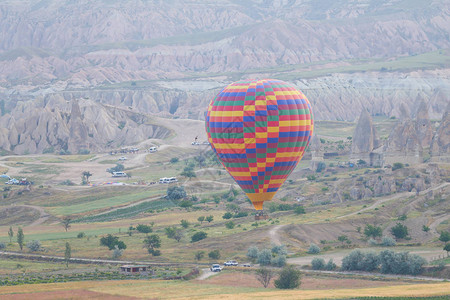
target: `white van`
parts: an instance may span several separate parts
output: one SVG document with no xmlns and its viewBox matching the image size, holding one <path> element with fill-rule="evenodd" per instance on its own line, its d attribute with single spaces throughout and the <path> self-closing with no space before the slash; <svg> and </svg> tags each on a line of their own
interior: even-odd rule
<svg viewBox="0 0 450 300">
<path fill-rule="evenodd" d="M 168 178 L 160 178 L 159 181 L 160 184 L 167 183 L 166 180 L 167 182 Z"/>
<path fill-rule="evenodd" d="M 157 151 L 157 148 L 155 147 L 151 147 L 147 150 L 151 153 L 153 153 Z"/>
<path fill-rule="evenodd" d="M 168 182 L 166 183 L 170 183 L 168 184 L 178 182 L 177 178 L 175 177 L 170 177 L 172 178 L 168 178 Z"/>
<path fill-rule="evenodd" d="M 127 177 L 127 174 L 124 172 L 113 172 L 112 177 Z"/>
</svg>

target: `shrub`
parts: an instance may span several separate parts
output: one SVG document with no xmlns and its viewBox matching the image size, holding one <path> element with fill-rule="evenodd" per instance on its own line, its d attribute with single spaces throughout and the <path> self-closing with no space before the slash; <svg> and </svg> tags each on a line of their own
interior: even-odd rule
<svg viewBox="0 0 450 300">
<path fill-rule="evenodd" d="M 264 249 L 258 252 L 257 262 L 262 266 L 266 266 L 271 264 L 272 257 L 272 253 L 271 250 L 268 249 Z"/>
<path fill-rule="evenodd" d="M 381 264 L 381 272 L 385 273 L 396 274 L 407 274 L 416 275 L 421 273 L 423 269 L 423 265 L 426 264 L 426 260 L 418 255 L 411 255 L 407 252 L 400 252 L 396 253 L 391 250 L 383 250 L 379 255 L 379 260 Z"/>
<path fill-rule="evenodd" d="M 0 242 L 0 250 L 5 249 L 6 248 L 6 244 L 4 242 Z"/>
<path fill-rule="evenodd" d="M 287 250 L 285 245 L 274 245 L 271 250 L 273 254 L 282 255 L 287 255 Z"/>
<path fill-rule="evenodd" d="M 247 253 L 247 257 L 251 260 L 256 260 L 258 256 L 259 250 L 256 246 L 251 246 L 250 248 L 249 246 Z"/>
<path fill-rule="evenodd" d="M 240 212 L 236 213 L 233 217 L 233 218 L 237 218 L 246 217 L 248 216 L 248 213 L 246 212 Z"/>
<path fill-rule="evenodd" d="M 188 221 L 183 219 L 183 220 L 180 221 L 181 226 L 184 228 L 188 228 L 190 224 Z"/>
<path fill-rule="evenodd" d="M 112 256 L 113 259 L 117 259 L 122 256 L 124 250 L 123 249 L 119 249 L 118 245 L 115 245 L 114 249 L 111 251 L 113 251 Z"/>
<path fill-rule="evenodd" d="M 379 260 L 375 252 L 370 251 L 368 252 L 363 252 L 358 249 L 351 251 L 348 255 L 343 258 L 342 263 L 342 269 L 345 270 L 373 271 L 377 268 L 379 264 Z"/>
<path fill-rule="evenodd" d="M 442 231 L 440 234 L 439 240 L 445 243 L 450 241 L 450 232 L 446 231 Z"/>
<path fill-rule="evenodd" d="M 77 238 L 84 238 L 86 236 L 84 232 L 81 232 L 77 234 Z"/>
<path fill-rule="evenodd" d="M 392 171 L 394 171 L 398 169 L 404 168 L 404 165 L 401 163 L 400 163 L 396 162 L 398 163 L 394 163 L 392 167 Z"/>
<path fill-rule="evenodd" d="M 196 232 L 191 238 L 191 241 L 194 242 L 196 242 L 204 239 L 207 238 L 207 233 L 202 231 L 198 231 L 200 232 Z"/>
<path fill-rule="evenodd" d="M 320 253 L 320 249 L 321 251 L 320 247 L 313 243 L 311 243 L 309 248 L 307 252 L 307 253 L 312 254 L 316 254 Z"/>
<path fill-rule="evenodd" d="M 371 239 L 368 240 L 368 244 L 371 246 L 377 246 L 378 244 L 376 240 L 371 238 Z"/>
<path fill-rule="evenodd" d="M 336 269 L 337 266 L 336 265 L 333 261 L 334 260 L 330 259 L 325 266 L 325 270 L 331 271 Z"/>
<path fill-rule="evenodd" d="M 300 214 L 305 214 L 306 212 L 303 206 L 297 206 L 294 210 L 295 214 L 299 215 Z"/>
<path fill-rule="evenodd" d="M 26 246 L 29 250 L 33 252 L 38 251 L 41 249 L 41 242 L 38 240 L 34 240 L 29 242 L 26 244 Z"/>
<path fill-rule="evenodd" d="M 312 269 L 315 270 L 320 270 L 324 269 L 325 265 L 325 262 L 323 258 L 314 258 L 311 262 Z"/>
<path fill-rule="evenodd" d="M 175 157 L 174 157 L 170 159 L 170 163 L 172 163 L 173 164 L 178 162 L 179 160 L 179 158 Z"/>
<path fill-rule="evenodd" d="M 271 265 L 278 267 L 282 267 L 286 265 L 286 256 L 284 255 L 279 255 L 271 259 Z"/>
<path fill-rule="evenodd" d="M 396 244 L 396 242 L 393 238 L 386 236 L 382 238 L 382 240 L 381 244 L 384 246 L 389 247 L 397 245 Z"/>
<path fill-rule="evenodd" d="M 229 221 L 225 223 L 226 228 L 229 229 L 233 229 L 235 227 L 235 223 L 233 221 Z"/>
<path fill-rule="evenodd" d="M 152 232 L 153 230 L 151 226 L 149 225 L 142 224 L 138 224 L 136 227 L 136 230 L 141 233 L 145 233 L 147 234 Z"/>
<path fill-rule="evenodd" d="M 279 289 L 294 289 L 300 286 L 301 272 L 293 267 L 292 265 L 285 267 L 281 272 L 279 277 L 275 282 L 275 287 Z"/>
<path fill-rule="evenodd" d="M 190 200 L 184 200 L 180 202 L 179 205 L 180 207 L 184 208 L 188 208 L 193 206 L 193 202 Z"/>
<path fill-rule="evenodd" d="M 408 236 L 408 228 L 404 225 L 400 223 L 398 223 L 393 227 L 391 228 L 391 232 L 395 237 L 396 239 L 400 239 L 404 238 Z"/>
<path fill-rule="evenodd" d="M 377 237 L 381 237 L 382 233 L 382 228 L 378 226 L 370 225 L 372 224 L 367 224 L 364 229 L 364 235 L 368 236 L 366 237 L 371 237 L 375 238 Z"/>
<path fill-rule="evenodd" d="M 209 258 L 214 259 L 218 259 L 222 256 L 221 255 L 219 250 L 214 250 L 208 253 Z"/>
<path fill-rule="evenodd" d="M 183 186 L 177 187 L 179 186 L 172 186 L 167 189 L 167 196 L 169 200 L 177 200 L 185 198 L 187 195 L 185 190 Z"/>
</svg>

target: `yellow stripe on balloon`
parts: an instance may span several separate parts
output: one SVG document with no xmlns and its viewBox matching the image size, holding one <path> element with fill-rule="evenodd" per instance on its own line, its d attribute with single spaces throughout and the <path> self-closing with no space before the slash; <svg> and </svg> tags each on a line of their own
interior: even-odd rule
<svg viewBox="0 0 450 300">
<path fill-rule="evenodd" d="M 268 132 L 279 132 L 279 127 L 267 127 Z"/>
<path fill-rule="evenodd" d="M 293 157 L 293 158 L 298 156 L 301 152 L 302 151 L 297 151 L 299 152 L 278 152 L 276 153 L 276 157 L 279 158 L 284 157 L 282 158 L 289 157 Z"/>
<path fill-rule="evenodd" d="M 309 120 L 291 120 L 289 121 L 279 121 L 279 126 L 281 127 L 298 126 L 306 126 L 311 124 L 311 121 Z"/>
<path fill-rule="evenodd" d="M 226 144 L 221 144 L 217 143 L 213 146 L 217 149 L 245 149 L 245 144 L 230 144 L 232 143 Z"/>
<path fill-rule="evenodd" d="M 242 117 L 244 113 L 242 112 L 244 111 L 211 111 L 210 114 L 211 117 Z"/>
<path fill-rule="evenodd" d="M 235 171 L 237 172 L 229 172 L 231 176 L 242 177 L 251 177 L 251 173 L 249 172 L 241 172 Z"/>
</svg>

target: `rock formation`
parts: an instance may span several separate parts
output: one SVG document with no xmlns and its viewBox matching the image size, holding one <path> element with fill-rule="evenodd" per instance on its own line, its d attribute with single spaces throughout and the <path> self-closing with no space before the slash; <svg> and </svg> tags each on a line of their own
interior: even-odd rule
<svg viewBox="0 0 450 300">
<path fill-rule="evenodd" d="M 363 109 L 360 116 L 357 124 L 352 138 L 351 159 L 352 161 L 362 160 L 366 161 L 370 166 L 383 166 L 383 158 L 381 153 L 379 153 L 380 143 L 378 136 L 371 117 L 367 110 Z"/>
<path fill-rule="evenodd" d="M 315 134 L 314 134 L 311 140 L 310 144 L 308 148 L 309 149 L 311 153 L 311 157 L 310 168 L 313 172 L 314 171 L 316 170 L 319 163 L 319 162 L 323 162 L 324 158 L 323 157 L 323 153 L 321 145 L 320 138 Z"/>
<path fill-rule="evenodd" d="M 422 100 L 419 105 L 416 114 L 416 122 L 415 127 L 418 139 L 420 144 L 421 144 L 422 148 L 426 148 L 430 147 L 431 141 L 433 137 L 433 131 L 431 123 L 428 112 L 428 108 L 425 102 Z"/>
<path fill-rule="evenodd" d="M 419 140 L 416 130 L 416 126 L 414 121 L 410 119 L 406 119 L 397 123 L 397 124 L 391 132 L 388 138 L 384 147 L 385 157 L 385 161 L 390 164 L 401 161 L 409 164 L 420 163 L 422 160 L 422 153 L 423 149 Z"/>
<path fill-rule="evenodd" d="M 448 104 L 446 111 L 436 132 L 432 139 L 430 151 L 433 160 L 438 161 L 450 162 L 450 104 Z"/>
<path fill-rule="evenodd" d="M 163 138 L 169 134 L 169 129 L 154 124 L 150 124 L 149 119 L 144 115 L 128 111 L 124 109 L 113 108 L 99 104 L 89 100 L 72 101 L 72 106 L 67 102 L 58 98 L 44 100 L 40 99 L 18 104 L 11 114 L 6 114 L 0 118 L 0 148 L 18 154 L 52 152 L 67 152 L 76 153 L 84 149 L 91 151 L 103 151 L 124 145 L 132 145 L 150 138 Z"/>
</svg>

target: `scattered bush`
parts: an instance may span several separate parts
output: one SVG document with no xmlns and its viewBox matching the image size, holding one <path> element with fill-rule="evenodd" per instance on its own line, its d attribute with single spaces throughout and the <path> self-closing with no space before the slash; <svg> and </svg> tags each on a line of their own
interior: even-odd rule
<svg viewBox="0 0 450 300">
<path fill-rule="evenodd" d="M 233 229 L 235 227 L 235 223 L 233 221 L 229 221 L 225 223 L 226 228 L 229 229 Z"/>
<path fill-rule="evenodd" d="M 4 242 L 0 242 L 0 250 L 2 250 L 6 248 L 6 244 Z"/>
<path fill-rule="evenodd" d="M 271 259 L 271 265 L 278 267 L 282 267 L 286 265 L 286 256 L 284 255 L 279 255 Z"/>
<path fill-rule="evenodd" d="M 309 248 L 307 252 L 307 253 L 312 254 L 316 254 L 320 253 L 320 249 L 321 251 L 320 247 L 313 243 L 311 243 Z"/>
<path fill-rule="evenodd" d="M 271 250 L 273 254 L 280 255 L 287 255 L 287 250 L 285 245 L 274 245 Z"/>
<path fill-rule="evenodd" d="M 351 251 L 348 255 L 343 258 L 342 263 L 342 269 L 350 271 L 354 270 L 365 271 L 372 271 L 377 268 L 379 263 L 377 255 L 373 251 L 363 252 L 358 249 Z"/>
<path fill-rule="evenodd" d="M 389 247 L 397 245 L 396 244 L 396 242 L 393 238 L 386 236 L 382 238 L 382 240 L 381 244 L 384 246 Z"/>
<path fill-rule="evenodd" d="M 33 252 L 41 250 L 41 248 L 42 246 L 40 241 L 38 240 L 34 240 L 29 242 L 26 244 L 26 246 L 29 250 Z"/>
<path fill-rule="evenodd" d="M 208 253 L 209 258 L 213 259 L 215 260 L 220 258 L 221 256 L 220 251 L 218 250 L 214 250 Z"/>
<path fill-rule="evenodd" d="M 450 241 L 450 232 L 446 231 L 442 231 L 440 234 L 439 240 L 445 243 Z"/>
<path fill-rule="evenodd" d="M 407 226 L 404 225 L 400 223 L 398 223 L 393 227 L 391 228 L 391 232 L 395 237 L 397 239 L 402 239 L 407 237 L 408 235 L 408 230 Z"/>
<path fill-rule="evenodd" d="M 266 266 L 271 264 L 272 258 L 272 254 L 271 250 L 267 249 L 264 249 L 258 252 L 257 262 L 262 266 Z"/>
<path fill-rule="evenodd" d="M 234 216 L 233 214 L 233 218 L 237 218 L 246 217 L 248 216 L 248 212 L 240 212 L 236 213 Z"/>
<path fill-rule="evenodd" d="M 188 221 L 183 219 L 183 220 L 180 221 L 181 226 L 184 228 L 188 228 L 190 224 Z"/>
<path fill-rule="evenodd" d="M 122 256 L 124 250 L 123 249 L 119 249 L 118 246 L 119 245 L 115 245 L 113 250 L 111 251 L 113 251 L 112 256 L 113 259 L 117 259 Z"/>
<path fill-rule="evenodd" d="M 110 234 L 109 233 L 106 237 L 102 237 L 100 240 L 100 244 L 103 246 L 109 247 L 108 248 L 109 250 L 113 250 L 115 247 L 117 245 L 119 249 L 126 249 L 127 247 L 123 241 L 119 241 L 119 238 Z"/>
<path fill-rule="evenodd" d="M 196 232 L 191 238 L 191 241 L 194 242 L 196 242 L 204 239 L 207 238 L 207 233 L 202 231 L 198 231 L 200 232 Z"/>
<path fill-rule="evenodd" d="M 331 271 L 336 269 L 337 267 L 335 263 L 334 263 L 332 259 L 330 259 L 325 266 L 325 270 Z"/>
<path fill-rule="evenodd" d="M 306 212 L 303 206 L 296 206 L 294 210 L 295 214 L 299 215 L 300 214 L 305 214 Z"/>
<path fill-rule="evenodd" d="M 226 212 L 222 217 L 224 219 L 231 219 L 233 216 L 234 215 L 230 212 Z"/>
<path fill-rule="evenodd" d="M 279 289 L 294 289 L 300 286 L 301 272 L 293 267 L 294 266 L 290 265 L 282 269 L 279 277 L 275 282 L 275 287 Z"/>
<path fill-rule="evenodd" d="M 138 224 L 136 227 L 136 229 L 138 232 L 147 234 L 152 232 L 153 230 L 151 226 L 149 225 L 142 224 Z"/>
<path fill-rule="evenodd" d="M 391 250 L 383 250 L 379 255 L 379 259 L 381 266 L 381 272 L 385 273 L 396 274 L 407 274 L 416 275 L 421 273 L 423 267 L 426 263 L 425 259 L 417 255 L 411 255 L 407 252 L 400 252 L 396 253 Z"/>
<path fill-rule="evenodd" d="M 404 168 L 404 165 L 402 163 L 396 162 L 398 163 L 394 163 L 392 167 L 392 171 L 394 171 L 398 169 Z"/>
<path fill-rule="evenodd" d="M 369 224 L 367 224 L 364 229 L 364 235 L 366 235 L 367 237 L 378 238 L 376 237 L 381 237 L 382 233 L 382 229 L 381 227 Z"/>
<path fill-rule="evenodd" d="M 373 240 L 372 238 L 368 240 L 368 244 L 371 246 L 377 246 L 378 244 L 378 243 L 374 238 Z"/>
<path fill-rule="evenodd" d="M 81 232 L 77 234 L 77 238 L 84 238 L 86 236 L 84 232 Z"/>
<path fill-rule="evenodd" d="M 311 262 L 312 269 L 315 270 L 320 270 L 324 269 L 325 265 L 325 262 L 323 258 L 314 258 Z"/>
<path fill-rule="evenodd" d="M 248 258 L 253 261 L 254 259 L 255 261 L 258 257 L 259 250 L 256 246 L 252 246 L 248 248 L 247 255 Z"/>
<path fill-rule="evenodd" d="M 185 190 L 183 186 L 172 186 L 167 189 L 167 198 L 170 200 L 177 200 L 185 198 L 187 195 Z"/>
</svg>

